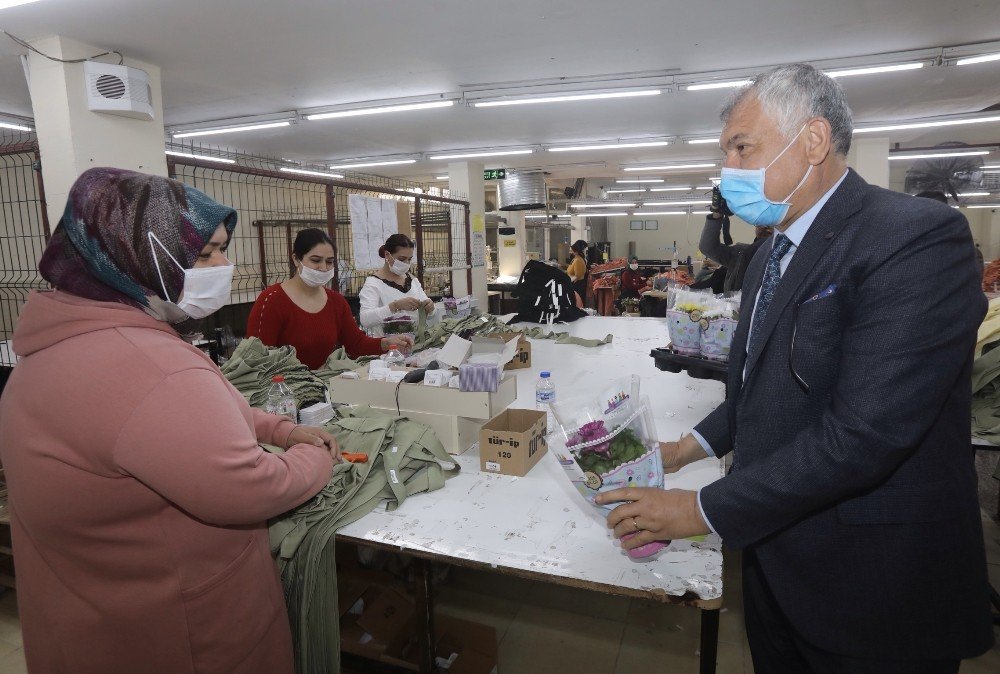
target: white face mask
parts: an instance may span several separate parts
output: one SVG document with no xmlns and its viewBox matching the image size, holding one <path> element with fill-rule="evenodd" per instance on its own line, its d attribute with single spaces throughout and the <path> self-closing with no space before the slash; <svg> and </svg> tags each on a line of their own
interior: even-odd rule
<svg viewBox="0 0 1000 674">
<path fill-rule="evenodd" d="M 638 265 L 637 263 L 633 263 L 629 265 L 629 268 L 634 271 L 638 269 Z"/>
<path fill-rule="evenodd" d="M 336 269 L 334 268 L 324 272 L 307 266 L 303 264 L 299 270 L 299 276 L 306 285 L 313 288 L 323 286 L 330 282 L 335 275 Z"/>
<path fill-rule="evenodd" d="M 404 262 L 393 258 L 389 258 L 391 261 L 389 266 L 391 273 L 401 276 L 406 274 L 410 268 L 411 264 L 408 262 Z"/>
<path fill-rule="evenodd" d="M 164 295 L 167 299 L 167 304 L 175 307 L 192 319 L 199 319 L 211 315 L 223 307 L 230 298 L 234 268 L 232 264 L 200 268 L 184 269 L 153 232 L 149 232 L 148 237 Z M 167 255 L 184 272 L 184 283 L 180 298 L 176 303 L 170 301 L 155 250 L 153 246 L 153 241 L 160 246 Z"/>
</svg>

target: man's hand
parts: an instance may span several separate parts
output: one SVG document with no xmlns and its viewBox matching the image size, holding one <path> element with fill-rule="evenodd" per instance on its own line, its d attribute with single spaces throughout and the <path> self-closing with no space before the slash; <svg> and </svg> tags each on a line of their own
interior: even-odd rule
<svg viewBox="0 0 1000 674">
<path fill-rule="evenodd" d="M 319 427 L 299 425 L 295 427 L 288 437 L 285 448 L 287 449 L 297 444 L 304 444 L 325 447 L 329 450 L 335 463 L 339 463 L 341 459 L 339 446 L 335 438 L 323 429 Z"/>
<path fill-rule="evenodd" d="M 696 492 L 683 490 L 664 490 L 656 488 L 624 488 L 598 495 L 596 503 L 600 505 L 622 501 L 627 502 L 610 513 L 607 520 L 609 528 L 613 528 L 616 539 L 632 533 L 637 535 L 621 542 L 623 549 L 630 550 L 657 541 L 664 541 L 711 533 L 710 529 L 700 515 Z"/>
<path fill-rule="evenodd" d="M 660 448 L 664 471 L 669 474 L 693 462 L 705 458 L 709 455 L 692 434 L 684 435 L 678 442 L 660 442 Z"/>
</svg>

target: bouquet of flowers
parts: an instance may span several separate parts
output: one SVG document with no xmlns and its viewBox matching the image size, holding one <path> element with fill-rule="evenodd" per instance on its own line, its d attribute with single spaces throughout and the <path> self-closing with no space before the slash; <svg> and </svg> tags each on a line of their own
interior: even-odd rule
<svg viewBox="0 0 1000 674">
<path fill-rule="evenodd" d="M 571 401 L 552 406 L 558 429 L 549 439 L 550 445 L 574 486 L 587 502 L 605 512 L 610 512 L 618 504 L 599 506 L 594 502 L 599 493 L 627 487 L 647 487 L 662 488 L 664 477 L 661 456 L 648 400 L 638 398 L 639 378 L 634 376 L 629 379 L 616 381 L 596 400 L 582 405 Z M 628 552 L 632 558 L 641 558 L 654 554 L 667 545 L 669 541 L 651 543 Z"/>
</svg>

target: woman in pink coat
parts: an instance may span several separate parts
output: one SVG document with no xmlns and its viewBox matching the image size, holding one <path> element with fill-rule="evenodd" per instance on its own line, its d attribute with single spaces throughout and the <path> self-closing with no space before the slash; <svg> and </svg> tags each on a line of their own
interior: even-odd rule
<svg viewBox="0 0 1000 674">
<path fill-rule="evenodd" d="M 31 674 L 178 674 L 193 673 L 288 674 L 294 671 L 291 638 L 280 582 L 269 549 L 266 520 L 305 502 L 327 483 L 338 451 L 331 435 L 251 408 L 208 358 L 180 338 L 175 328 L 214 311 L 229 299 L 232 269 L 224 253 L 237 217 L 233 210 L 174 180 L 114 169 L 90 169 L 72 187 L 66 211 L 43 256 L 39 271 L 57 290 L 31 295 L 14 334 L 14 349 L 21 358 L 0 401 L 0 455 L 8 479 L 18 598 L 26 660 Z M 258 440 L 290 448 L 279 456 L 261 451 Z"/>
</svg>

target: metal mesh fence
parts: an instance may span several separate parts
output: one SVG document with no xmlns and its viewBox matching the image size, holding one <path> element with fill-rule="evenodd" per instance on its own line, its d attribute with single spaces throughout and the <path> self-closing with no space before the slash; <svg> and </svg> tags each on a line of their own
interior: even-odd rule
<svg viewBox="0 0 1000 674">
<path fill-rule="evenodd" d="M 397 211 L 400 227 L 407 221 L 417 246 L 415 273 L 431 297 L 454 294 L 456 277 L 461 276 L 468 282 L 470 257 L 468 202 L 435 194 L 435 188 L 381 176 L 350 173 L 343 180 L 279 172 L 290 164 L 261 157 L 209 150 L 212 156 L 238 162 L 221 168 L 203 160 L 171 157 L 169 164 L 171 176 L 199 189 L 218 201 L 235 207 L 240 222 L 230 244 L 229 255 L 235 266 L 233 303 L 251 303 L 264 287 L 287 279 L 294 269 L 291 260 L 292 245 L 299 230 L 312 227 L 327 231 L 336 244 L 338 264 L 335 286 L 350 299 L 355 298 L 373 269 L 358 269 L 355 263 L 350 206 L 351 194 L 394 201 L 401 206 Z M 206 150 L 178 145 L 178 151 L 205 156 Z"/>
<path fill-rule="evenodd" d="M 32 135 L 0 132 L 0 340 L 10 339 L 24 301 L 32 290 L 49 287 L 38 272 L 38 264 L 49 235 L 48 222 L 44 204 L 44 190 L 41 176 L 37 143 Z"/>
</svg>

